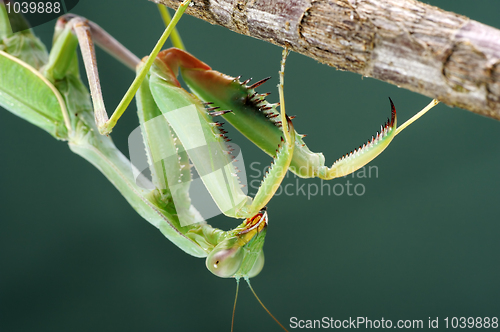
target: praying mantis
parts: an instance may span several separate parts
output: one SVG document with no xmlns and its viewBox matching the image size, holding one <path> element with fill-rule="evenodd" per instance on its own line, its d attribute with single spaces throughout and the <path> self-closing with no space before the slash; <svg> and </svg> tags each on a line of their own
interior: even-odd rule
<svg viewBox="0 0 500 332">
<path fill-rule="evenodd" d="M 399 182 L 394 179 L 397 175 L 397 170 L 400 169 L 400 165 L 393 173 L 388 171 L 384 181 L 375 181 L 382 178 L 383 167 L 388 167 L 390 169 L 391 165 L 396 165 L 407 158 L 414 164 L 418 158 L 414 158 L 415 151 L 410 146 L 415 143 L 412 140 L 425 142 L 425 139 L 429 139 L 440 126 L 435 123 L 440 122 L 435 120 L 427 122 L 427 125 L 433 127 L 436 130 L 425 129 L 425 135 L 415 129 L 415 137 L 409 138 L 398 144 L 405 145 L 401 150 L 391 152 L 390 149 L 384 153 L 390 155 L 383 158 L 392 159 L 390 163 L 377 165 L 380 173 L 377 179 L 366 179 L 367 193 L 360 197 L 343 196 L 333 197 L 333 196 L 316 197 L 310 200 L 300 194 L 293 197 L 287 197 L 284 194 L 272 199 L 273 209 L 280 209 L 278 212 L 274 211 L 271 214 L 279 217 L 282 221 L 275 217 L 276 222 L 273 222 L 273 228 L 278 228 L 277 224 L 281 222 L 279 231 L 276 231 L 275 235 L 270 235 L 266 245 L 266 251 L 268 254 L 265 272 L 266 270 L 276 268 L 275 272 L 271 271 L 266 272 L 270 277 L 269 279 L 267 274 L 264 281 L 260 278 L 255 279 L 254 287 L 261 287 L 260 292 L 270 295 L 269 297 L 274 307 L 278 306 L 278 315 L 275 308 L 272 308 L 275 315 L 285 317 L 285 322 L 291 314 L 307 320 L 308 317 L 315 318 L 314 315 L 319 315 L 321 318 L 323 315 L 336 316 L 346 315 L 359 315 L 367 312 L 369 303 L 363 306 L 353 304 L 350 309 L 343 311 L 340 308 L 346 305 L 347 295 L 344 295 L 343 301 L 336 294 L 340 291 L 336 284 L 346 287 L 343 278 L 352 278 L 353 274 L 356 278 L 363 278 L 364 276 L 374 278 L 374 281 L 369 282 L 367 279 L 356 279 L 352 284 L 359 286 L 359 282 L 369 283 L 373 288 L 370 288 L 375 294 L 380 294 L 372 290 L 380 286 L 381 279 L 388 277 L 381 270 L 377 270 L 374 265 L 369 264 L 366 270 L 357 270 L 362 268 L 355 260 L 366 261 L 366 243 L 367 240 L 371 245 L 381 249 L 385 260 L 389 252 L 400 250 L 402 245 L 410 235 L 404 231 L 406 236 L 402 241 L 396 230 L 392 230 L 394 237 L 384 237 L 385 241 L 394 240 L 395 242 L 390 246 L 387 244 L 387 253 L 382 244 L 379 244 L 381 233 L 376 233 L 379 227 L 386 231 L 391 227 L 401 227 L 402 223 L 409 227 L 416 227 L 423 223 L 429 227 L 436 227 L 436 225 L 442 225 L 442 223 L 448 221 L 443 219 L 450 219 L 450 225 L 457 227 L 457 217 L 467 223 L 472 222 L 462 215 L 454 215 L 450 213 L 451 205 L 446 210 L 456 218 L 447 216 L 434 221 L 431 219 L 426 223 L 421 219 L 430 218 L 428 214 L 433 211 L 436 213 L 438 209 L 432 210 L 432 208 L 419 208 L 417 212 L 416 209 L 410 211 L 416 214 L 418 211 L 424 211 L 424 214 L 417 214 L 421 216 L 414 222 L 409 221 L 410 216 L 407 215 L 412 213 L 404 213 L 404 216 L 390 220 L 390 223 L 387 220 L 393 212 L 406 211 L 411 204 L 409 202 L 413 202 L 409 195 L 411 192 L 406 192 L 403 195 L 401 185 L 395 185 L 393 188 L 394 194 L 391 196 L 394 200 L 396 196 L 403 196 L 402 203 L 398 203 L 403 207 L 398 207 L 398 204 L 384 196 L 388 193 L 381 187 L 389 182 Z M 225 323 L 218 324 L 218 319 L 213 316 L 220 317 L 221 321 L 227 322 L 227 310 L 221 309 L 232 301 L 228 298 L 221 298 L 221 293 L 232 293 L 227 289 L 224 292 L 217 288 L 219 284 L 216 283 L 221 281 L 213 278 L 206 282 L 204 280 L 203 274 L 207 274 L 202 265 L 200 270 L 191 270 L 181 274 L 179 269 L 186 267 L 188 258 L 183 253 L 179 253 L 179 259 L 183 261 L 175 265 L 175 259 L 169 259 L 174 255 L 174 247 L 164 247 L 167 246 L 161 236 L 158 236 L 158 249 L 155 250 L 158 255 L 152 256 L 152 253 L 142 254 L 141 257 L 149 256 L 148 259 L 139 258 L 139 256 L 136 259 L 142 262 L 151 260 L 151 265 L 148 264 L 145 269 L 153 269 L 151 274 L 146 274 L 153 278 L 157 278 L 164 284 L 164 289 L 158 290 L 156 286 L 151 293 L 153 298 L 157 298 L 155 309 L 158 310 L 158 319 L 156 324 L 163 324 L 167 328 L 174 320 L 176 315 L 180 315 L 184 312 L 188 318 L 195 314 L 197 317 L 202 317 L 200 320 L 203 321 L 204 330 L 224 326 Z M 95 214 L 82 217 L 81 227 L 75 226 L 79 230 L 73 240 L 64 239 L 70 243 L 81 238 L 80 232 L 93 234 L 88 234 L 94 241 L 86 244 L 82 250 L 97 250 L 91 256 L 93 263 L 91 262 L 87 268 L 78 268 L 69 272 L 55 273 L 61 276 L 50 276 L 50 278 L 46 275 L 42 274 L 37 277 L 29 278 L 34 282 L 28 282 L 29 285 L 36 285 L 38 280 L 47 280 L 46 286 L 43 287 L 57 303 L 58 297 L 61 297 L 67 300 L 72 291 L 75 291 L 74 284 L 69 280 L 75 278 L 75 274 L 84 272 L 79 269 L 86 270 L 96 269 L 96 264 L 119 264 L 120 260 L 99 260 L 103 254 L 102 252 L 113 246 L 120 253 L 113 241 L 116 241 L 117 233 L 127 232 L 124 228 L 133 227 L 130 224 L 134 224 L 134 222 L 125 218 L 130 218 L 127 215 L 132 215 L 133 220 L 137 219 L 136 215 L 126 207 L 125 203 L 122 206 L 114 206 L 121 203 L 109 203 L 109 201 L 116 193 L 111 187 L 108 194 L 100 193 L 101 190 L 96 188 L 89 188 L 89 190 L 97 195 L 101 195 L 102 200 L 105 200 L 108 204 L 103 212 L 94 212 Z M 54 186 L 55 181 L 58 181 L 65 173 L 76 178 L 81 177 L 87 185 L 81 185 L 81 187 L 89 187 L 87 183 L 92 176 L 79 173 L 72 165 L 65 164 L 53 177 L 42 174 L 42 170 L 37 169 L 36 178 L 30 181 L 25 179 L 30 175 L 23 172 L 22 177 L 14 177 L 15 179 L 21 178 L 29 182 L 29 185 L 22 191 L 17 185 L 8 188 L 15 188 L 11 190 L 21 190 L 25 196 L 32 194 L 37 195 L 30 198 L 30 203 L 35 207 L 32 210 L 36 211 L 34 217 L 28 217 L 26 221 L 23 220 L 22 216 L 27 213 L 26 202 L 13 210 L 14 203 L 20 196 L 9 192 L 9 196 L 13 196 L 16 200 L 13 200 L 7 196 L 2 205 L 5 206 L 5 210 L 14 212 L 9 218 L 3 218 L 3 220 L 18 220 L 22 222 L 17 222 L 23 231 L 23 235 L 26 236 L 26 229 L 37 229 L 45 228 L 48 222 L 46 220 L 53 220 L 53 213 L 59 213 L 52 211 L 43 211 L 38 200 L 44 198 L 39 196 L 45 196 L 39 192 L 39 188 L 33 188 L 33 184 L 43 184 L 40 175 L 49 180 L 46 184 L 45 187 Z M 68 193 L 69 199 L 67 203 L 60 202 L 63 198 L 53 198 L 46 204 L 51 206 L 55 205 L 61 209 L 61 221 L 57 224 L 59 227 L 68 227 L 68 224 L 76 224 L 74 214 L 85 213 L 86 206 L 95 206 L 95 203 L 86 203 L 82 201 L 84 194 L 78 194 L 76 197 L 69 194 L 75 189 L 70 188 L 66 178 L 60 188 Z M 352 117 L 348 117 L 350 120 L 343 121 L 338 118 L 341 114 L 338 111 L 331 115 L 332 122 L 337 121 L 340 125 L 336 129 L 339 132 L 334 136 L 339 138 L 335 139 L 335 149 L 339 149 L 338 154 L 341 154 L 351 148 L 352 145 L 361 142 L 365 137 L 359 137 L 359 132 L 372 133 L 373 123 L 379 123 L 380 114 L 374 115 L 374 118 L 370 121 L 365 130 L 354 130 L 357 135 L 354 135 L 351 144 L 347 144 L 345 146 L 337 146 L 343 144 L 342 140 L 347 134 L 340 131 L 346 126 L 346 123 L 352 123 Z M 141 278 L 142 272 L 129 267 L 124 272 L 112 277 L 110 275 L 107 288 L 112 288 L 117 282 L 124 282 L 123 280 L 130 280 L 130 286 L 135 284 L 136 278 Z M 309 132 L 303 131 L 310 134 L 308 138 L 308 145 L 312 145 L 309 140 L 313 139 L 314 133 L 331 133 L 333 124 L 327 123 L 324 129 L 319 129 L 324 123 L 324 119 L 328 114 L 321 113 L 322 117 L 319 114 L 311 120 L 311 128 Z M 99 303 L 94 303 L 94 300 L 91 300 L 101 311 L 106 311 L 113 317 L 123 317 L 123 312 L 119 310 L 106 310 L 107 305 L 115 307 L 112 305 L 118 301 L 118 294 L 112 295 L 108 303 L 101 294 L 98 294 Z M 406 178 L 410 176 L 415 179 L 407 185 L 414 188 L 422 181 L 417 172 L 423 166 L 408 165 L 401 178 Z M 294 80 L 290 78 L 290 72 L 293 71 L 294 66 L 300 67 L 293 64 L 293 57 L 289 61 L 289 67 L 287 68 L 287 104 L 289 108 L 288 112 L 294 114 L 294 111 L 291 111 L 290 108 L 295 109 L 294 102 L 289 100 L 290 94 L 293 98 L 294 93 L 288 92 L 289 87 Z M 484 283 L 486 279 L 486 288 L 494 295 L 499 290 L 494 282 L 488 283 L 488 278 L 494 280 L 495 268 L 486 274 L 490 276 L 481 275 L 481 278 L 477 279 Z M 136 237 L 138 230 L 130 230 L 134 237 L 129 237 L 126 242 L 126 247 L 124 243 L 122 250 L 131 246 L 133 249 L 126 249 L 129 254 L 125 256 L 133 258 L 134 255 L 140 255 L 136 252 L 139 250 L 140 245 L 133 246 L 130 242 Z M 433 190 L 436 183 L 443 180 L 441 177 L 424 183 L 425 185 L 420 184 L 420 191 L 417 190 L 418 194 L 432 195 L 428 192 Z M 168 302 L 173 305 L 174 300 L 179 303 L 174 305 L 180 307 L 182 303 L 187 305 L 179 309 L 179 314 L 165 313 L 166 310 L 163 304 Z M 13 130 L 10 125 L 4 124 L 4 120 L 2 120 L 2 132 L 5 133 L 9 129 L 14 131 L 8 137 L 19 137 L 19 132 L 27 131 L 30 126 L 24 125 L 23 130 Z M 321 150 L 330 151 L 334 143 L 328 138 L 330 135 L 321 135 L 320 139 L 325 141 Z M 484 170 L 487 165 L 499 165 L 492 159 L 491 146 L 483 150 L 486 152 L 489 163 L 483 164 L 480 168 Z M 485 132 L 489 126 L 498 129 L 491 122 L 482 118 L 481 132 L 478 135 L 488 135 Z M 331 109 L 340 109 L 339 106 L 333 107 L 338 102 L 337 99 L 341 99 L 342 93 L 339 94 L 339 97 L 332 101 L 329 97 L 328 105 L 324 107 L 330 112 Z M 364 299 L 373 304 L 381 300 L 379 299 L 370 301 L 370 294 L 364 292 L 364 294 L 355 294 L 360 302 Z M 255 315 L 240 307 L 239 310 L 244 310 L 246 320 L 248 317 L 262 317 L 263 314 L 260 308 L 256 309 L 259 310 Z M 441 189 L 441 194 L 435 201 L 443 202 L 443 196 L 450 195 L 453 196 L 449 189 Z M 20 307 L 14 301 L 11 302 L 3 302 L 2 305 L 8 307 L 9 311 Z M 268 76 L 269 72 L 276 72 L 276 65 L 279 60 L 278 56 L 268 71 L 259 77 Z M 194 328 L 194 322 L 182 320 L 183 329 L 190 330 Z M 416 237 L 414 242 L 404 248 L 411 253 L 412 245 L 421 244 L 422 237 Z M 309 107 L 313 91 L 306 92 L 308 97 L 302 109 Z M 483 213 L 486 220 L 488 215 L 483 206 L 481 211 L 474 209 L 472 211 L 476 217 L 478 213 Z M 314 117 L 314 115 L 298 113 L 297 121 L 302 121 L 302 118 Z M 149 239 L 144 241 L 151 246 L 151 237 L 155 229 L 146 231 Z M 59 250 L 49 249 L 52 257 L 57 252 L 55 259 L 62 256 Z M 79 266 L 83 262 L 73 255 L 67 255 L 67 259 L 75 260 Z M 388 313 L 381 312 L 381 315 L 397 316 L 400 311 L 394 310 Z M 60 249 L 60 242 L 51 241 L 46 247 L 51 248 L 50 245 Z M 483 269 L 487 268 L 488 260 L 493 265 L 494 259 L 491 259 L 491 256 L 485 258 L 485 263 L 482 266 Z M 314 302 L 310 308 L 306 308 L 300 303 L 307 300 Z M 47 319 L 46 326 L 50 326 L 49 319 L 54 310 L 58 310 L 57 308 L 49 310 L 48 317 L 40 318 Z M 256 329 L 254 324 L 257 319 L 253 319 L 247 323 L 249 329 Z M 411 289 L 412 283 L 405 283 L 399 287 L 404 290 Z M 28 287 L 31 293 L 40 294 L 42 297 L 44 293 L 42 291 Z M 7 292 L 8 287 L 2 294 L 7 294 L 1 298 L 13 299 L 14 296 Z M 411 259 L 411 254 L 407 256 L 397 255 L 392 259 Z M 399 298 L 388 296 L 386 298 L 382 297 L 382 302 L 387 301 L 388 304 L 392 300 Z M 215 311 L 206 310 L 206 303 L 213 304 Z M 163 273 L 156 270 L 158 267 L 157 261 L 165 262 L 161 268 Z M 55 160 L 68 151 L 58 151 L 54 157 Z M 5 231 L 1 234 L 7 238 L 2 243 L 8 243 L 8 237 L 12 236 Z M 491 176 L 487 179 L 494 183 L 494 171 L 487 172 Z M 10 178 L 14 170 L 9 169 L 9 171 L 3 175 L 7 181 L 7 175 Z M 43 161 L 36 160 L 35 167 L 43 167 Z M 70 307 L 78 307 L 78 300 L 72 300 Z M 80 310 L 77 313 L 82 316 L 76 316 L 76 320 L 83 320 L 83 312 Z M 377 308 L 380 306 L 373 306 L 373 310 L 369 311 L 373 315 L 378 313 Z M 2 227 L 16 227 L 13 221 L 6 226 L 4 221 Z M 266 318 L 258 319 L 264 321 L 263 328 L 266 328 L 269 324 Z M 422 159 L 425 159 L 424 165 L 429 157 L 427 153 L 422 153 Z M 210 292 L 205 301 L 200 298 L 205 292 Z M 317 279 L 322 284 L 321 288 L 314 288 Z M 31 172 L 33 171 L 33 159 L 28 160 Z M 351 199 L 356 208 L 349 208 L 347 205 Z M 408 265 L 405 265 L 407 274 L 414 269 Z M 253 71 L 249 71 L 247 76 L 258 77 Z M 85 273 L 86 278 L 96 279 L 94 275 Z M 137 52 L 138 54 L 147 54 L 152 43 L 142 53 Z M 12 245 L 8 252 L 17 250 L 12 248 L 23 248 L 16 245 L 15 247 Z M 99 240 L 103 246 L 99 251 L 94 246 L 99 245 Z M 306 274 L 302 276 L 296 273 L 306 269 Z M 74 201 L 78 201 L 78 213 L 75 210 Z M 487 251 L 490 254 L 496 251 L 490 246 Z M 196 259 L 188 265 L 200 265 Z M 455 174 L 450 175 L 448 180 L 456 180 Z M 145 327 L 144 324 L 154 324 L 140 322 L 137 327 Z M 16 122 L 21 122 L 17 119 L 12 120 L 12 126 L 16 126 Z M 357 239 L 355 235 L 361 232 L 362 239 Z M 477 160 L 477 148 L 481 147 L 475 146 L 474 154 Z M 398 266 L 394 266 L 393 273 L 398 273 Z M 240 69 L 234 74 L 245 75 Z M 213 68 L 220 69 L 215 65 L 206 60 Z M 269 257 L 273 252 L 279 253 L 273 258 Z M 354 250 L 363 250 L 355 248 L 363 248 L 365 246 L 365 248 L 362 253 Z M 139 297 L 145 299 L 147 294 L 143 293 Z M 454 255 L 446 256 L 448 260 L 453 259 Z M 235 72 L 230 70 L 221 69 L 222 72 Z M 369 183 L 373 183 L 373 189 L 371 193 Z M 44 155 L 48 152 L 44 146 L 39 149 L 44 149 Z M 19 157 L 20 151 L 25 149 L 17 150 L 16 157 Z M 457 138 L 454 134 L 453 141 L 456 145 Z M 434 136 L 430 142 L 434 142 L 442 138 L 435 139 Z M 112 84 L 121 79 L 115 77 Z M 331 77 L 328 77 L 328 83 L 333 83 Z M 396 155 L 406 152 L 405 157 Z M 264 283 L 259 284 L 259 286 L 255 286 L 261 279 Z M 102 235 L 107 229 L 109 232 L 106 236 Z M 193 284 L 201 286 L 195 290 Z M 128 307 L 125 310 L 133 310 L 133 306 Z M 197 54 L 190 46 L 188 49 L 194 53 Z M 40 138 L 36 138 L 35 141 L 41 139 L 43 133 L 40 133 Z M 494 228 L 489 231 L 493 235 L 495 232 Z M 5 160 L 12 160 L 12 157 L 5 157 Z M 82 163 L 74 157 L 75 163 Z M 467 142 L 476 137 L 468 137 Z M 171 279 L 180 274 L 179 279 Z M 115 322 L 116 319 L 110 319 L 108 322 Z M 465 208 L 460 210 L 460 214 L 463 214 Z M 388 311 L 393 307 L 385 306 Z M 66 308 L 62 309 L 58 313 L 63 313 Z M 353 128 L 349 125 L 349 131 L 353 131 Z M 404 140 L 404 134 L 398 139 Z M 419 201 L 418 195 L 413 201 Z M 120 287 L 119 293 L 122 293 L 124 290 Z M 3 149 L 10 151 L 10 146 Z M 418 259 L 413 261 L 416 264 L 420 261 Z M 350 273 L 345 271 L 347 265 Z M 63 258 L 60 264 L 67 261 Z M 241 326 L 241 330 L 245 329 L 245 325 Z M 486 300 L 485 303 L 495 304 Z M 53 167 L 53 162 L 50 162 L 50 167 Z M 450 164 L 449 169 L 455 169 Z M 434 249 L 439 249 L 436 243 Z M 269 302 L 264 299 L 269 308 Z M 408 308 L 410 314 L 413 314 L 410 308 Z M 40 221 L 36 222 L 35 215 Z M 29 244 L 31 246 L 35 245 L 30 241 Z M 158 260 L 155 262 L 154 257 L 158 257 Z M 328 292 L 323 291 L 327 286 Z M 385 109 L 383 103 L 380 108 Z M 360 207 L 367 207 L 360 211 Z M 77 281 L 77 285 L 84 281 Z M 54 283 L 61 287 L 54 287 Z M 30 144 L 36 144 L 36 142 L 29 142 Z M 94 171 L 93 176 L 98 177 Z M 192 282 L 185 280 L 191 278 Z M 268 285 L 269 289 L 263 291 Z M 367 285 L 363 290 L 369 289 Z M 419 105 L 424 102 L 414 103 Z M 43 218 L 44 213 L 49 213 Z M 354 264 L 349 264 L 350 259 Z M 371 84 L 366 81 L 363 84 Z M 48 138 L 46 144 L 50 144 Z M 263 162 L 261 166 L 268 164 Z M 446 207 L 446 203 L 440 203 Z M 377 209 L 377 205 L 383 209 Z M 125 212 L 122 212 L 123 209 L 128 209 Z M 79 250 L 72 246 L 73 250 Z M 165 257 L 167 254 L 169 257 L 167 260 Z M 286 301 L 281 301 L 283 299 L 290 299 Z M 130 320 L 129 324 L 135 324 Z M 297 80 L 300 81 L 298 77 L 303 77 L 298 75 Z M 59 280 L 58 282 L 53 282 L 53 280 Z M 8 304 L 14 302 L 13 306 Z M 117 103 L 109 102 L 112 105 Z M 419 123 L 419 126 L 426 126 Z M 169 305 L 168 310 L 173 306 Z M 41 310 L 34 310 L 33 313 Z M 363 311 L 361 314 L 356 311 Z M 273 54 L 277 50 L 273 49 Z M 244 52 L 234 52 L 239 54 Z M 318 71 L 323 71 L 322 67 Z M 112 224 L 104 225 L 108 222 Z M 452 230 L 447 230 L 447 234 Z M 374 233 L 379 235 L 374 237 Z M 444 236 L 442 241 L 446 241 Z M 165 283 L 165 281 L 168 278 L 169 281 Z M 282 285 L 283 289 L 277 285 Z M 242 306 L 241 299 L 239 305 Z M 99 55 L 98 60 L 101 63 Z M 334 73 L 328 73 L 329 76 Z M 95 185 L 98 185 L 97 179 Z M 424 228 L 420 229 L 422 233 Z M 273 241 L 279 240 L 273 244 Z M 477 255 L 474 259 L 477 261 Z M 460 294 L 469 294 L 466 292 Z M 477 313 L 483 315 L 483 312 Z M 58 324 L 64 324 L 64 321 Z M 462 182 L 467 180 L 461 179 Z M 386 113 L 382 113 L 385 117 Z M 407 170 L 415 170 L 412 172 Z M 325 256 L 329 258 L 325 260 Z M 372 257 L 376 261 L 376 257 Z M 380 292 L 381 296 L 384 292 Z M 86 16 L 91 16 L 81 13 Z M 259 52 L 262 52 L 259 47 Z M 328 96 L 331 96 L 331 91 Z M 87 167 L 90 172 L 90 167 Z M 444 172 L 441 171 L 441 176 Z M 1 192 L 5 195 L 6 192 Z M 475 247 L 475 250 L 480 250 Z M 15 263 L 12 266 L 16 267 Z M 387 285 L 392 283 L 387 282 Z M 467 303 L 464 303 L 465 308 Z M 114 131 L 113 135 L 117 133 Z M 67 150 L 64 148 L 60 150 Z M 332 205 L 339 205 L 336 207 Z M 68 209 L 70 205 L 72 208 Z M 46 260 L 42 259 L 44 263 Z M 86 310 L 93 310 L 93 309 L 86 309 Z M 353 97 L 351 99 L 357 99 Z M 320 112 L 320 110 L 314 110 Z M 452 114 L 450 116 L 456 116 Z M 465 128 L 465 124 L 462 127 Z M 455 314 L 451 312 L 449 314 Z M 68 323 L 74 323 L 74 321 Z"/>
</svg>

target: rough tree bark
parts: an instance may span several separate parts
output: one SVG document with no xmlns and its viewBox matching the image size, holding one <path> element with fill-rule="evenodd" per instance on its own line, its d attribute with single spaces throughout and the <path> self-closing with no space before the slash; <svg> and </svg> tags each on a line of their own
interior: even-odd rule
<svg viewBox="0 0 500 332">
<path fill-rule="evenodd" d="M 500 31 L 460 15 L 412 0 L 194 0 L 187 13 L 211 23 L 226 27 L 234 31 L 282 46 L 287 46 L 292 50 L 342 70 L 347 70 L 366 76 L 376 78 L 439 100 L 449 105 L 459 107 L 500 120 Z M 154 0 L 176 9 L 182 0 Z"/>
</svg>

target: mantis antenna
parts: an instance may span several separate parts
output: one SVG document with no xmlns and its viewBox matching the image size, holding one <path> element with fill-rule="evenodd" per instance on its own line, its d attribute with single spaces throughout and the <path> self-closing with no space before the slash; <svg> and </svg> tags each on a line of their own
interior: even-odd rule
<svg viewBox="0 0 500 332">
<path fill-rule="evenodd" d="M 236 290 L 235 298 L 233 308 L 232 317 L 231 328 L 231 332 L 233 332 L 234 322 L 235 312 L 238 295 L 239 289 L 239 278 L 236 278 L 237 285 Z"/>
<path fill-rule="evenodd" d="M 288 330 L 277 320 L 265 306 L 259 298 L 253 289 L 251 285 L 248 277 L 245 277 L 245 279 L 249 287 L 253 294 L 261 305 L 265 310 L 278 324 L 284 330 L 288 332 Z"/>
</svg>

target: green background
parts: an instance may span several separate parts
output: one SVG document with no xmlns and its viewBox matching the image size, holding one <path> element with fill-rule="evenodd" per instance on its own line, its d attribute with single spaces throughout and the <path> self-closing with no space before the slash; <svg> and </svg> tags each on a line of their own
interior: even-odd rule
<svg viewBox="0 0 500 332">
<path fill-rule="evenodd" d="M 427 327 L 428 317 L 443 319 L 447 317 L 500 317 L 500 256 L 499 189 L 500 179 L 499 122 L 441 104 L 399 136 L 384 153 L 371 164 L 378 167 L 378 178 L 340 178 L 327 185 L 363 184 L 366 194 L 359 196 L 277 196 L 268 204 L 270 220 L 265 248 L 266 266 L 251 284 L 274 315 L 287 327 L 291 316 L 303 319 L 366 317 L 370 319 L 422 319 Z M 236 282 L 215 277 L 205 268 L 205 261 L 186 255 L 136 214 L 108 181 L 90 164 L 70 152 L 65 142 L 57 142 L 45 133 L 2 109 L 0 113 L 0 331 L 229 331 Z M 306 142 L 313 151 L 323 151 L 329 164 L 370 137 L 390 113 L 387 95 L 396 103 L 400 124 L 426 105 L 430 99 L 379 81 L 322 65 L 301 55 L 292 54 L 287 64 L 285 90 L 288 114 L 298 115 L 294 123 L 299 133 L 308 134 Z M 259 78 L 274 76 L 259 91 L 272 93 L 268 100 L 277 101 L 277 76 L 281 51 L 277 46 L 236 34 L 185 15 L 178 26 L 188 50 L 217 70 L 235 76 Z M 138 55 L 147 55 L 162 31 L 162 23 L 154 5 L 146 1 L 114 1 L 82 0 L 73 11 L 98 23 Z M 101 52 L 97 54 L 108 113 L 117 105 L 134 74 Z M 235 331 L 279 330 L 242 283 L 236 313 Z M 430 3 L 500 28 L 498 1 L 435 1 Z M 127 136 L 138 124 L 133 110 L 129 110 L 112 133 L 116 144 L 127 154 Z M 257 160 L 263 168 L 271 159 L 235 134 L 232 140 L 242 147 L 247 166 Z M 50 42 L 54 21 L 35 29 L 45 42 Z M 239 222 L 220 216 L 210 221 L 228 230 Z M 296 187 L 297 179 L 290 175 L 286 182 Z M 300 180 L 306 186 L 320 181 Z M 247 167 L 248 176 L 257 174 Z"/>
</svg>

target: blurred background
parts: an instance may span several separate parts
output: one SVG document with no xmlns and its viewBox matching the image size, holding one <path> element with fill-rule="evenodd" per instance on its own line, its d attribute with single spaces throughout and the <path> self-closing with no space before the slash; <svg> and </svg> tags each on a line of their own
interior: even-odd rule
<svg viewBox="0 0 500 332">
<path fill-rule="evenodd" d="M 251 283 L 267 307 L 288 328 L 291 317 L 309 319 L 363 317 L 373 320 L 421 319 L 427 328 L 429 318 L 439 317 L 442 328 L 446 317 L 500 317 L 500 227 L 499 216 L 500 122 L 440 104 L 404 132 L 371 165 L 379 170 L 322 183 L 338 193 L 344 187 L 343 195 L 312 193 L 323 184 L 319 181 L 298 179 L 290 174 L 285 181 L 294 195 L 276 195 L 268 205 L 270 220 L 265 248 L 266 266 Z M 0 110 L 0 331 L 229 331 L 236 283 L 231 279 L 220 279 L 206 270 L 204 259 L 192 258 L 169 242 L 160 232 L 139 217 L 120 194 L 93 166 L 69 151 L 67 145 L 4 110 Z M 297 115 L 294 124 L 299 133 L 309 135 L 305 140 L 311 150 L 324 153 L 328 164 L 369 139 L 390 114 L 388 95 L 397 107 L 400 124 L 429 103 L 430 99 L 379 81 L 331 68 L 298 54 L 291 54 L 287 63 L 285 87 L 288 114 Z M 259 88 L 259 92 L 273 92 L 267 99 L 276 103 L 280 48 L 184 15 L 178 26 L 188 51 L 217 70 L 230 75 L 257 80 L 272 75 L 272 80 Z M 154 4 L 144 0 L 115 1 L 81 0 L 73 12 L 94 20 L 139 56 L 148 54 L 163 30 L 162 22 Z M 117 105 L 135 74 L 100 51 L 97 56 L 108 113 Z M 242 284 L 236 310 L 235 331 L 280 331 L 254 298 L 246 284 Z M 500 29 L 500 2 L 493 0 L 474 1 L 425 1 Z M 242 149 L 251 182 L 272 159 L 230 129 L 230 136 Z M 120 149 L 128 155 L 127 136 L 137 125 L 134 105 L 130 107 L 111 135 Z M 46 44 L 50 43 L 55 20 L 34 29 Z M 240 222 L 221 216 L 208 221 L 227 230 Z"/>
</svg>

